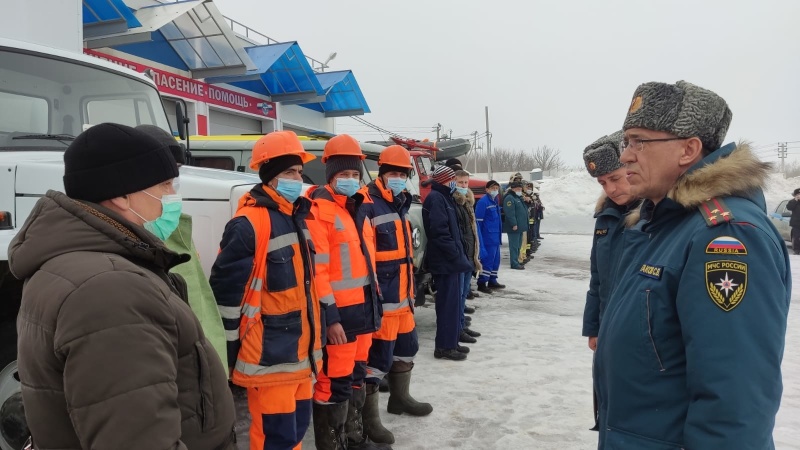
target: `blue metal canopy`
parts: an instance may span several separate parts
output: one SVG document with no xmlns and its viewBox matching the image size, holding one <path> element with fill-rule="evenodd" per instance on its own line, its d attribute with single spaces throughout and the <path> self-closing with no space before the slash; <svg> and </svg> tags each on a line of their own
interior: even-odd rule
<svg viewBox="0 0 800 450">
<path fill-rule="evenodd" d="M 82 0 L 83 20 L 84 36 L 91 37 L 108 34 L 125 32 L 131 28 L 141 27 L 141 24 L 135 16 L 122 0 Z"/>
<path fill-rule="evenodd" d="M 301 106 L 318 111 L 323 112 L 326 117 L 336 117 L 362 115 L 370 112 L 369 107 L 352 71 L 351 70 L 341 71 L 318 73 L 317 78 L 322 86 L 326 94 L 325 101 L 314 103 L 302 104 Z"/>
<path fill-rule="evenodd" d="M 122 33 L 85 37 L 87 47 L 92 49 L 107 47 L 190 72 L 193 78 L 239 74 L 255 68 L 240 42 L 212 1 L 204 0 L 185 0 L 168 3 L 161 3 L 155 0 L 126 0 L 127 4 L 135 10 L 134 14 L 142 25 L 136 29 L 129 29 Z"/>
<path fill-rule="evenodd" d="M 205 80 L 210 83 L 226 83 L 240 88 L 270 96 L 273 101 L 280 102 L 285 104 L 315 102 L 324 100 L 324 91 L 307 59 L 296 42 L 255 46 L 245 48 L 247 54 L 258 68 L 241 76 L 219 77 L 212 77 Z"/>
</svg>

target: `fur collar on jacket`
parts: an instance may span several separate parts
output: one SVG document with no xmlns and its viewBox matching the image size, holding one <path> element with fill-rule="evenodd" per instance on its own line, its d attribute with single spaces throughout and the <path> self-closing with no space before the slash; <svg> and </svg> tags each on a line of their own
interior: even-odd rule
<svg viewBox="0 0 800 450">
<path fill-rule="evenodd" d="M 474 210 L 475 199 L 472 191 L 469 189 L 466 195 L 462 195 L 458 191 L 454 191 L 452 195 L 457 205 L 464 207 L 470 220 L 471 225 L 476 245 L 476 250 L 473 258 L 473 262 L 476 272 L 480 273 L 482 270 L 482 266 L 480 262 L 480 249 L 479 238 Z"/>
<path fill-rule="evenodd" d="M 765 186 L 771 164 L 759 160 L 750 147 L 749 143 L 744 142 L 739 144 L 728 156 L 721 157 L 701 167 L 691 170 L 680 177 L 673 188 L 668 192 L 667 197 L 673 200 L 687 209 L 692 210 L 696 209 L 706 200 L 717 197 L 739 196 L 746 197 Z M 640 209 L 635 209 L 626 220 L 626 226 L 630 227 L 636 224 L 640 218 Z"/>
</svg>

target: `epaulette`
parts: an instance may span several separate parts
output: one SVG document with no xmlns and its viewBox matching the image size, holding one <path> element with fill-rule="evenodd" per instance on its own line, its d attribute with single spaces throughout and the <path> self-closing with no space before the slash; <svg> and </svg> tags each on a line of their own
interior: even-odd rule
<svg viewBox="0 0 800 450">
<path fill-rule="evenodd" d="M 716 226 L 733 220 L 734 218 L 733 214 L 721 198 L 712 198 L 703 202 L 698 209 L 700 213 L 703 217 L 708 227 Z"/>
</svg>

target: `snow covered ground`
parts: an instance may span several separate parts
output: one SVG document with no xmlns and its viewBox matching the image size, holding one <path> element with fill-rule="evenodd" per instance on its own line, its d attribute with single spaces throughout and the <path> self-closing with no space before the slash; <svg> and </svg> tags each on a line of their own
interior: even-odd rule
<svg viewBox="0 0 800 450">
<path fill-rule="evenodd" d="M 541 195 L 546 208 L 542 229 L 545 239 L 526 271 L 508 270 L 508 248 L 504 246 L 500 281 L 509 288 L 468 302 L 479 309 L 474 315 L 472 328 L 483 333 L 463 363 L 433 359 L 435 324 L 433 304 L 418 308 L 416 314 L 420 342 L 411 393 L 419 400 L 432 403 L 435 411 L 428 417 L 395 416 L 384 412 L 388 394 L 381 394 L 383 424 L 394 432 L 397 441 L 392 448 L 399 450 L 443 449 L 450 448 L 483 450 L 498 449 L 545 449 L 572 450 L 596 448 L 597 433 L 592 432 L 591 351 L 581 333 L 583 305 L 589 278 L 589 256 L 594 205 L 600 190 L 595 180 L 584 173 L 576 173 L 543 182 Z M 776 449 L 800 449 L 800 354 L 797 350 L 800 339 L 800 288 L 793 292 L 783 366 L 784 394 L 774 433 Z M 770 210 L 800 185 L 800 180 L 787 180 L 775 175 L 765 193 Z M 794 281 L 800 280 L 800 256 L 792 256 Z M 313 430 L 309 428 L 304 447 L 313 449 Z M 240 449 L 248 448 L 240 440 Z"/>
<path fill-rule="evenodd" d="M 381 394 L 383 424 L 394 432 L 397 442 L 392 447 L 397 450 L 412 450 L 453 448 L 482 450 L 497 449 L 525 449 L 582 450 L 596 447 L 597 433 L 592 432 L 591 353 L 581 333 L 583 304 L 589 277 L 588 255 L 592 236 L 546 234 L 535 258 L 524 272 L 508 270 L 508 247 L 503 247 L 504 258 L 499 280 L 509 287 L 490 296 L 484 295 L 467 303 L 477 307 L 472 328 L 483 333 L 463 363 L 433 359 L 435 315 L 432 303 L 416 309 L 420 342 L 411 393 L 419 400 L 432 403 L 435 411 L 428 417 L 395 416 L 384 412 L 388 394 Z M 775 430 L 775 441 L 777 449 L 800 449 L 800 354 L 795 343 L 800 342 L 800 290 L 793 293 L 784 363 L 784 395 Z M 794 278 L 800 281 L 800 257 L 792 256 Z M 303 443 L 313 449 L 313 432 L 310 428 Z"/>
</svg>

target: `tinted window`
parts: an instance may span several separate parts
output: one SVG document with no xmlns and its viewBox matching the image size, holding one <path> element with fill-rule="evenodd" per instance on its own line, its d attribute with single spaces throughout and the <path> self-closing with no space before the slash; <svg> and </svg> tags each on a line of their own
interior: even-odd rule
<svg viewBox="0 0 800 450">
<path fill-rule="evenodd" d="M 229 157 L 215 157 L 195 156 L 192 158 L 195 162 L 191 165 L 202 167 L 226 170 L 231 170 L 231 171 L 235 169 L 235 163 L 233 158 Z"/>
</svg>

